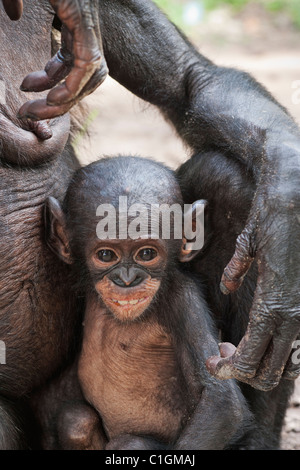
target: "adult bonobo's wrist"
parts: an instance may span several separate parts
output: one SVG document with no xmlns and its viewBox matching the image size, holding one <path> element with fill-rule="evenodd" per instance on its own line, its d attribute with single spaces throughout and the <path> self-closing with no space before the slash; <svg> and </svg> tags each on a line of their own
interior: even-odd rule
<svg viewBox="0 0 300 470">
<path fill-rule="evenodd" d="M 267 268 L 279 273 L 284 271 L 281 289 L 283 293 L 287 291 L 289 283 L 294 281 L 298 274 L 300 278 L 299 265 L 298 272 L 296 259 L 300 250 L 299 226 L 300 222 L 300 203 L 299 190 L 294 183 L 290 184 L 286 175 L 278 176 L 273 167 L 262 173 L 252 204 L 247 223 L 237 239 L 235 254 L 224 270 L 220 286 L 223 293 L 228 294 L 237 290 L 243 282 L 244 278 L 251 266 L 254 259 L 259 260 L 258 268 L 259 272 Z"/>
<path fill-rule="evenodd" d="M 267 139 L 266 146 L 265 157 L 262 164 L 261 173 L 261 183 L 266 184 L 266 189 L 269 195 L 275 198 L 276 202 L 281 203 L 285 206 L 289 206 L 290 203 L 293 203 L 295 208 L 299 207 L 300 195 L 300 132 L 299 135 L 285 134 L 279 136 L 273 134 Z M 278 141 L 280 137 L 280 143 Z"/>
</svg>

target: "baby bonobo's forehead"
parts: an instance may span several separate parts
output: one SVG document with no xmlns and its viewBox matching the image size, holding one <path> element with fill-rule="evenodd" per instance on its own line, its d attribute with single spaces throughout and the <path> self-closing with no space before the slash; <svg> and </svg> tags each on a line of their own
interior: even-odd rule
<svg viewBox="0 0 300 470">
<path fill-rule="evenodd" d="M 173 171 L 161 164 L 151 160 L 138 157 L 124 157 L 123 156 L 106 158 L 95 162 L 77 171 L 73 179 L 69 188 L 69 197 L 73 199 L 75 197 L 82 201 L 93 200 L 96 204 L 103 203 L 109 203 L 114 205 L 118 205 L 120 196 L 126 196 L 129 204 L 139 203 L 144 204 L 169 204 L 182 202 L 181 192 Z"/>
</svg>

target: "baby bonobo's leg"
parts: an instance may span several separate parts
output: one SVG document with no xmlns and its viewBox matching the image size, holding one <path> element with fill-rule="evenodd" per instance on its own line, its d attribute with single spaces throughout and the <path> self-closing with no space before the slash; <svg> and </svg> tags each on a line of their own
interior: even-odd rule
<svg viewBox="0 0 300 470">
<path fill-rule="evenodd" d="M 154 439 L 150 437 L 139 436 L 130 434 L 124 434 L 116 437 L 109 441 L 104 450 L 162 450 L 167 448 L 165 445 Z"/>
<path fill-rule="evenodd" d="M 99 416 L 95 410 L 85 403 L 80 402 L 70 403 L 63 407 L 63 408 L 59 415 L 57 426 L 59 444 L 62 449 L 71 450 L 103 450 L 107 441 L 101 423 Z"/>
</svg>

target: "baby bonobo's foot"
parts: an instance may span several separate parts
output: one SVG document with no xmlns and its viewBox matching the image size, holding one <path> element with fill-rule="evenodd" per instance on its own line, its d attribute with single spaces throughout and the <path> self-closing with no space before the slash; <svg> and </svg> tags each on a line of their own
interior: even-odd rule
<svg viewBox="0 0 300 470">
<path fill-rule="evenodd" d="M 70 403 L 64 407 L 60 414 L 58 421 L 58 433 L 60 448 L 68 450 L 103 450 L 105 446 L 106 440 L 99 417 L 95 410 L 85 403 Z"/>
<path fill-rule="evenodd" d="M 144 437 L 128 434 L 125 434 L 118 436 L 109 441 L 104 450 L 157 450 L 167 448 L 163 444 L 150 437 Z"/>
</svg>

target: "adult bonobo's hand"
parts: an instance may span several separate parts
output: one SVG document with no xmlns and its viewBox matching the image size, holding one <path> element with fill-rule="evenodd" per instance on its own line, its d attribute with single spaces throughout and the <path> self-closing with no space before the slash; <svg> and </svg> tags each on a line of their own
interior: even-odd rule
<svg viewBox="0 0 300 470">
<path fill-rule="evenodd" d="M 258 280 L 248 326 L 245 335 L 237 348 L 227 343 L 220 344 L 220 357 L 212 357 L 208 359 L 207 366 L 210 372 L 218 378 L 225 379 L 233 377 L 264 391 L 270 390 L 278 384 L 281 376 L 294 380 L 300 373 L 300 363 L 297 352 L 292 347 L 300 332 L 300 210 L 299 165 L 300 146 L 287 144 L 283 142 L 281 146 L 283 158 L 277 168 L 272 171 L 263 168 L 260 180 L 246 227 L 238 238 L 234 255 L 224 271 L 221 283 L 221 289 L 224 294 L 234 292 L 241 284 L 255 258 L 258 265 Z M 284 158 L 289 155 L 290 161 Z M 273 177 L 277 174 L 278 178 Z"/>
<path fill-rule="evenodd" d="M 45 99 L 30 101 L 24 104 L 19 111 L 19 117 L 35 120 L 50 119 L 65 113 L 85 96 L 94 91 L 106 78 L 108 71 L 103 53 L 101 36 L 96 7 L 97 0 L 49 0 L 52 6 L 62 23 L 62 46 L 55 56 L 48 62 L 44 70 L 32 73 L 25 77 L 21 86 L 22 91 L 31 91 L 38 92 L 53 88 Z M 3 4 L 7 13 L 11 19 L 18 19 L 22 13 L 22 0 L 3 0 Z M 56 85 L 65 78 L 65 83 Z"/>
</svg>

